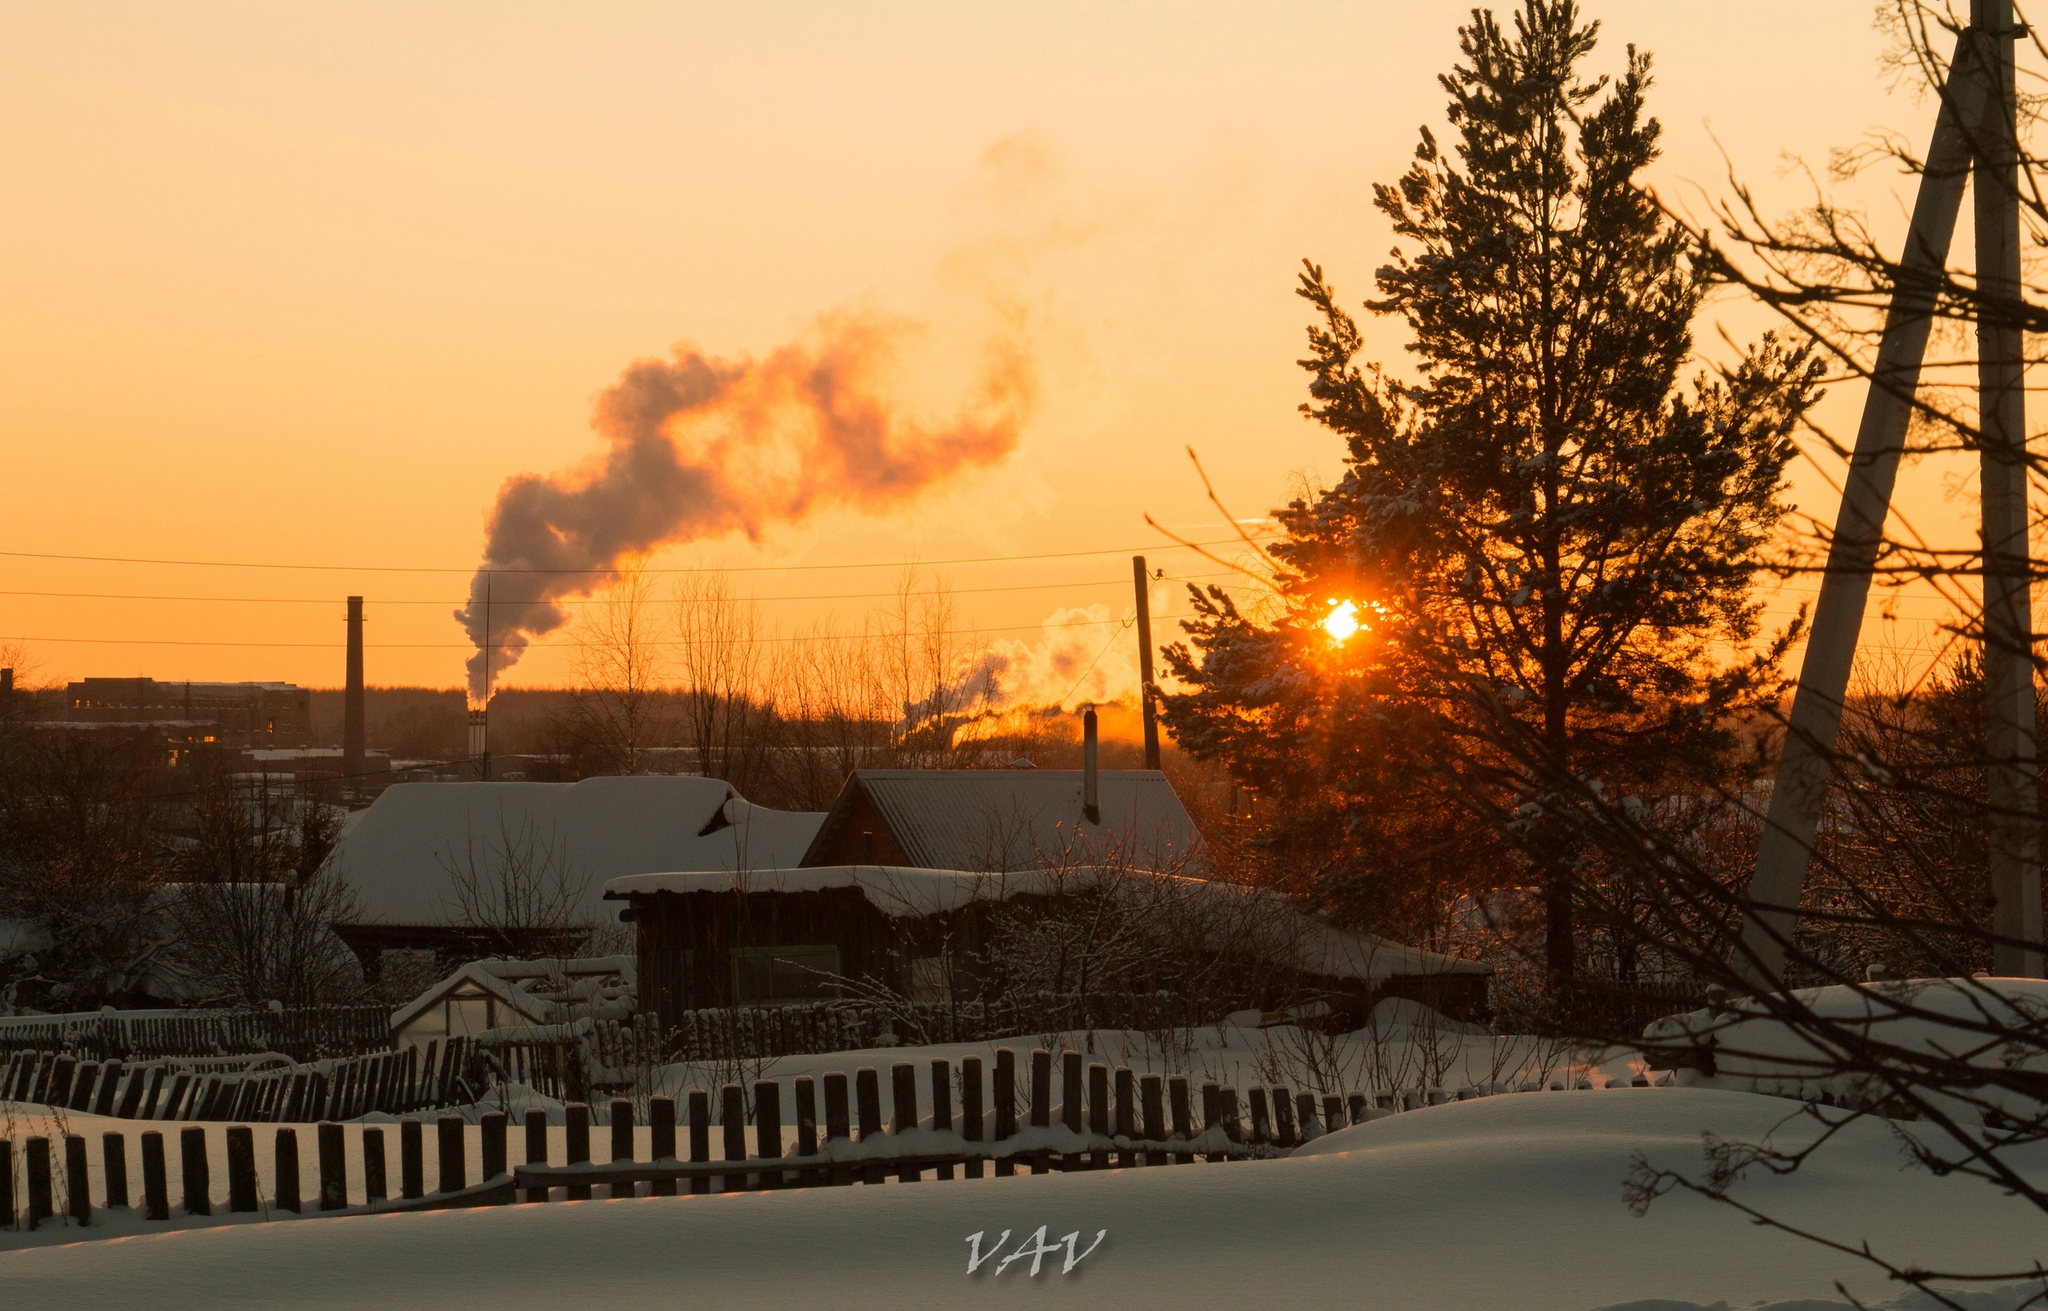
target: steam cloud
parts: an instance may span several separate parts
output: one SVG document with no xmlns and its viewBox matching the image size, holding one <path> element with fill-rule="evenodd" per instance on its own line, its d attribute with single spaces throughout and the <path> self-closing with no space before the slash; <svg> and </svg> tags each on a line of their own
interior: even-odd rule
<svg viewBox="0 0 2048 1311">
<path fill-rule="evenodd" d="M 1004 337 L 988 342 L 972 396 L 950 422 L 933 426 L 903 416 L 888 396 L 883 374 L 906 327 L 871 315 L 841 315 L 821 321 L 811 340 L 785 345 L 761 359 L 724 360 L 679 346 L 671 359 L 636 360 L 598 399 L 591 424 L 606 448 L 580 469 L 556 475 L 519 474 L 505 483 L 490 517 L 483 563 L 472 580 L 468 604 L 455 613 L 477 650 L 467 665 L 472 696 L 488 697 L 490 683 L 519 660 L 533 639 L 562 627 L 568 616 L 558 602 L 597 591 L 617 579 L 620 564 L 664 546 L 739 532 L 756 541 L 768 527 L 836 506 L 885 512 L 959 471 L 996 462 L 1015 448 L 1033 396 L 1033 370 L 1024 344 Z M 500 572 L 513 575 L 495 581 L 486 617 L 486 578 Z"/>
<path fill-rule="evenodd" d="M 1112 622 L 1111 608 L 1098 603 L 1084 608 L 1062 608 L 1044 619 L 1045 638 L 1036 644 L 1003 638 L 990 643 L 965 680 L 969 687 L 986 691 L 985 700 L 996 710 L 1054 708 L 1070 712 L 1084 705 L 1122 702 L 1138 704 L 1140 683 L 1135 634 L 1120 632 Z"/>
</svg>

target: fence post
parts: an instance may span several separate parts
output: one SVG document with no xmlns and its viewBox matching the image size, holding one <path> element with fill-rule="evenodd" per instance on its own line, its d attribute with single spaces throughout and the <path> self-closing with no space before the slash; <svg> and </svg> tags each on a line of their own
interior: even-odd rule
<svg viewBox="0 0 2048 1311">
<path fill-rule="evenodd" d="M 163 1136 L 160 1131 L 145 1131 L 141 1138 L 141 1150 L 144 1190 L 144 1218 L 151 1220 L 168 1220 L 168 1199 L 167 1176 Z"/>
<path fill-rule="evenodd" d="M 481 1157 L 479 1182 L 486 1182 L 508 1174 L 507 1131 L 509 1118 L 504 1111 L 490 1111 L 480 1116 L 480 1149 Z"/>
<path fill-rule="evenodd" d="M 1067 1050 L 1062 1053 L 1062 1123 L 1072 1133 L 1079 1135 L 1083 1129 L 1083 1056 L 1079 1051 Z M 1085 1167 L 1086 1154 L 1078 1151 L 1061 1153 L 1061 1167 L 1063 1171 Z"/>
<path fill-rule="evenodd" d="M 1271 1127 L 1267 1107 L 1267 1091 L 1263 1088 L 1255 1086 L 1248 1090 L 1247 1096 L 1249 1104 L 1250 1126 L 1250 1143 L 1255 1146 L 1267 1144 L 1271 1139 Z"/>
<path fill-rule="evenodd" d="M 78 1066 L 70 1096 L 67 1102 L 68 1109 L 84 1112 L 89 1109 L 97 1078 L 102 1067 L 97 1061 L 88 1061 Z"/>
<path fill-rule="evenodd" d="M 544 1165 L 548 1163 L 549 1150 L 547 1114 L 543 1109 L 529 1107 L 525 1113 L 525 1164 Z M 526 1189 L 525 1200 L 530 1203 L 549 1201 L 550 1190 L 546 1185 L 530 1186 Z"/>
<path fill-rule="evenodd" d="M 1349 1095 L 1347 1103 L 1348 1117 L 1350 1125 L 1357 1125 L 1366 1122 L 1367 1099 L 1363 1092 L 1354 1092 Z"/>
<path fill-rule="evenodd" d="M 1015 1052 L 1008 1048 L 999 1048 L 996 1053 L 991 1099 L 994 1118 L 993 1142 L 999 1146 L 1016 1135 L 1015 1106 Z M 1015 1163 L 1013 1158 L 1003 1154 L 994 1160 L 993 1173 L 997 1178 L 1014 1175 Z"/>
<path fill-rule="evenodd" d="M 590 1117 L 588 1104 L 572 1101 L 564 1107 L 565 1125 L 566 1163 L 571 1166 L 588 1163 L 589 1159 L 589 1131 Z M 588 1200 L 592 1195 L 590 1184 L 572 1182 L 564 1189 L 567 1200 Z"/>
<path fill-rule="evenodd" d="M 112 1116 L 114 1108 L 116 1094 L 123 1070 L 123 1062 L 117 1058 L 102 1066 L 101 1084 L 94 1102 L 94 1114 L 101 1116 Z"/>
<path fill-rule="evenodd" d="M 1343 1128 L 1345 1123 L 1342 1099 L 1335 1094 L 1326 1094 L 1323 1099 L 1323 1123 L 1325 1133 L 1333 1133 Z"/>
<path fill-rule="evenodd" d="M 865 1143 L 882 1132 L 878 1085 L 878 1072 L 872 1067 L 858 1067 L 855 1076 L 855 1090 L 861 1142 Z M 882 1166 L 868 1163 L 861 1168 L 862 1183 L 879 1185 L 883 1180 Z"/>
<path fill-rule="evenodd" d="M 1031 1093 L 1030 1091 L 1031 1127 L 1042 1129 L 1050 1127 L 1051 1055 L 1045 1048 L 1034 1048 L 1030 1054 Z M 1032 1153 L 1031 1171 L 1034 1175 L 1048 1172 L 1050 1152 L 1042 1148 Z"/>
<path fill-rule="evenodd" d="M 889 1131 L 894 1136 L 916 1128 L 919 1123 L 915 1066 L 907 1062 L 896 1062 L 891 1064 L 892 1084 L 892 1112 Z M 921 1170 L 904 1166 L 898 1170 L 898 1182 L 917 1182 L 921 1175 Z"/>
<path fill-rule="evenodd" d="M 1132 1070 L 1126 1066 L 1119 1066 L 1114 1070 L 1115 1092 L 1115 1135 L 1128 1140 L 1137 1138 L 1137 1116 L 1135 1104 L 1135 1082 Z M 1138 1155 L 1125 1147 L 1117 1152 L 1118 1168 L 1128 1168 L 1138 1164 Z"/>
<path fill-rule="evenodd" d="M 962 1138 L 970 1144 L 983 1143 L 984 1092 L 982 1062 L 979 1057 L 965 1056 L 961 1062 Z M 966 1162 L 962 1174 L 968 1178 L 983 1178 L 985 1162 L 977 1157 Z"/>
<path fill-rule="evenodd" d="M 130 1067 L 127 1072 L 127 1080 L 115 1113 L 118 1118 L 132 1120 L 136 1118 L 145 1084 L 149 1071 L 148 1067 Z"/>
<path fill-rule="evenodd" d="M 465 1122 L 460 1116 L 444 1115 L 437 1119 L 438 1193 L 461 1192 L 466 1186 L 466 1145 Z"/>
<path fill-rule="evenodd" d="M 1166 1135 L 1162 1099 L 1162 1082 L 1159 1074 L 1147 1073 L 1140 1080 L 1144 1138 L 1154 1142 L 1163 1141 Z M 1168 1164 L 1168 1154 L 1158 1149 L 1153 1149 L 1144 1154 L 1144 1164 L 1152 1166 Z"/>
<path fill-rule="evenodd" d="M 1192 1114 L 1189 1083 L 1185 1075 L 1170 1076 L 1167 1083 L 1172 1137 L 1184 1142 L 1192 1138 Z M 1193 1163 L 1195 1159 L 1193 1153 L 1183 1152 L 1174 1155 L 1173 1161 L 1180 1164 Z"/>
<path fill-rule="evenodd" d="M 690 1159 L 694 1164 L 710 1161 L 710 1114 L 708 1093 L 702 1089 L 693 1089 L 688 1092 L 689 1144 Z M 710 1192 L 710 1179 L 700 1175 L 691 1177 L 690 1186 L 692 1194 L 704 1194 Z"/>
<path fill-rule="evenodd" d="M 77 1067 L 76 1058 L 66 1055 L 60 1055 L 55 1062 L 53 1080 L 44 1100 L 47 1105 L 61 1107 L 68 1106 Z"/>
<path fill-rule="evenodd" d="M 82 1135 L 67 1133 L 64 1137 L 68 1214 L 82 1226 L 89 1225 L 91 1220 L 87 1143 Z"/>
<path fill-rule="evenodd" d="M 28 1199 L 28 1230 L 33 1231 L 40 1223 L 54 1216 L 53 1188 L 49 1138 L 41 1136 L 29 1137 L 25 1145 L 25 1159 Z"/>
<path fill-rule="evenodd" d="M 15 1195 L 13 1167 L 13 1145 L 10 1139 L 0 1136 L 0 1229 L 14 1229 L 18 1210 Z"/>
<path fill-rule="evenodd" d="M 616 1097 L 610 1101 L 610 1160 L 614 1162 L 622 1160 L 631 1161 L 635 1159 L 634 1107 L 630 1098 Z M 633 1198 L 636 1194 L 636 1185 L 631 1181 L 615 1181 L 610 1186 L 608 1195 L 613 1198 Z"/>
<path fill-rule="evenodd" d="M 119 1132 L 103 1133 L 103 1168 L 105 1205 L 109 1208 L 129 1208 L 130 1197 L 124 1134 Z"/>
<path fill-rule="evenodd" d="M 1202 1086 L 1202 1124 L 1204 1135 L 1221 1126 L 1222 1118 L 1221 1088 L 1214 1082 L 1205 1082 Z M 1214 1162 L 1228 1159 L 1228 1153 L 1219 1153 L 1212 1150 L 1205 1155 L 1205 1161 Z"/>
<path fill-rule="evenodd" d="M 302 1208 L 300 1184 L 300 1161 L 295 1127 L 285 1126 L 277 1129 L 274 1134 L 274 1179 L 275 1205 L 281 1210 L 299 1214 Z"/>
<path fill-rule="evenodd" d="M 832 1140 L 849 1140 L 851 1126 L 846 1075 L 842 1072 L 827 1072 L 824 1077 L 826 1116 L 826 1145 L 829 1150 Z M 833 1185 L 850 1184 L 852 1176 L 850 1168 L 835 1164 L 830 1170 L 829 1179 Z"/>
<path fill-rule="evenodd" d="M 401 1170 L 401 1196 L 406 1199 L 416 1199 L 424 1196 L 424 1160 L 422 1123 L 416 1118 L 404 1118 L 400 1124 Z"/>
<path fill-rule="evenodd" d="M 781 1103 L 779 1081 L 757 1080 L 754 1086 L 754 1094 L 757 1155 L 764 1160 L 780 1160 L 783 1156 Z M 765 1189 L 783 1186 L 784 1174 L 779 1169 L 761 1174 L 758 1185 Z"/>
<path fill-rule="evenodd" d="M 344 1130 L 341 1124 L 324 1120 L 316 1126 L 317 1157 L 320 1180 L 320 1210 L 325 1211 L 344 1209 L 347 1205 L 347 1195 Z"/>
<path fill-rule="evenodd" d="M 381 1128 L 365 1127 L 361 1135 L 366 1205 L 386 1200 L 389 1196 L 386 1149 L 384 1132 Z"/>
<path fill-rule="evenodd" d="M 1096 1139 L 1108 1138 L 1111 1132 L 1111 1113 L 1109 1093 L 1109 1070 L 1105 1063 L 1089 1063 L 1087 1071 L 1088 1089 L 1089 1131 Z M 1112 1160 L 1112 1152 L 1105 1147 L 1097 1146 L 1089 1154 L 1090 1169 L 1108 1168 Z"/>
<path fill-rule="evenodd" d="M 949 1134 L 952 1130 L 952 1086 L 949 1063 L 944 1058 L 934 1058 L 931 1062 L 931 1083 L 934 1132 Z M 954 1176 L 953 1165 L 949 1162 L 936 1165 L 935 1178 L 950 1181 Z"/>
<path fill-rule="evenodd" d="M 233 1125 L 226 1130 L 227 1163 L 230 1195 L 229 1210 L 236 1213 L 254 1212 L 259 1209 L 252 1129 L 245 1125 Z"/>
<path fill-rule="evenodd" d="M 657 1162 L 676 1159 L 676 1121 L 674 1100 L 667 1096 L 654 1096 L 649 1099 L 650 1119 L 650 1159 Z M 651 1181 L 650 1196 L 675 1196 L 678 1192 L 677 1181 L 672 1178 Z"/>
<path fill-rule="evenodd" d="M 806 1158 L 814 1157 L 818 1151 L 816 1084 L 811 1076 L 798 1076 L 794 1081 L 794 1109 L 796 1133 L 796 1155 Z M 799 1186 L 816 1185 L 823 1181 L 815 1168 L 802 1170 L 797 1176 Z"/>
<path fill-rule="evenodd" d="M 209 1162 L 204 1128 L 195 1125 L 184 1128 L 180 1133 L 184 1208 L 188 1215 L 211 1215 Z"/>
<path fill-rule="evenodd" d="M 1285 1088 L 1276 1087 L 1272 1090 L 1275 1137 L 1275 1145 L 1281 1148 L 1290 1148 L 1298 1144 L 1300 1140 L 1297 1133 L 1292 1102 Z"/>
<path fill-rule="evenodd" d="M 722 1154 L 720 1159 L 727 1162 L 745 1162 L 748 1155 L 746 1148 L 746 1122 L 743 1087 L 736 1083 L 728 1083 L 721 1086 L 719 1119 L 723 1130 Z M 747 1173 L 743 1170 L 738 1173 L 721 1176 L 721 1187 L 724 1192 L 744 1191 L 748 1183 Z"/>
</svg>

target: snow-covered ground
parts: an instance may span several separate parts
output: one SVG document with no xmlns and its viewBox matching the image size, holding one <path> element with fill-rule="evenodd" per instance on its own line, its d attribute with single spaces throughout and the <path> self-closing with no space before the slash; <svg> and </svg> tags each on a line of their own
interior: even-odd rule
<svg viewBox="0 0 2048 1311">
<path fill-rule="evenodd" d="M 1804 1298 L 1840 1303 L 1833 1280 L 1882 1305 L 1901 1295 L 1861 1263 L 1751 1225 L 1738 1215 L 1686 1196 L 1665 1197 L 1641 1220 L 1625 1209 L 1620 1187 L 1638 1150 L 1660 1165 L 1695 1166 L 1701 1131 L 1757 1138 L 1798 1109 L 1784 1099 L 1703 1089 L 1622 1089 L 1501 1096 L 1404 1113 L 1319 1139 L 1293 1159 L 1047 1176 L 662 1199 L 605 1200 L 440 1213 L 255 1223 L 20 1249 L 0 1254 L 0 1284 L 7 1306 L 328 1307 L 667 1305 L 707 1298 L 728 1306 L 890 1307 L 999 1303 L 1027 1297 L 1080 1307 L 1367 1306 L 1377 1308 L 1605 1308 L 1652 1300 L 1663 1311 L 1718 1304 L 1751 1309 Z M 1902 1170 L 1897 1144 L 1881 1122 L 1855 1124 L 1794 1177 L 1745 1181 L 1744 1199 L 1836 1238 L 1867 1240 L 1893 1259 L 1956 1266 L 2025 1266 L 2048 1253 L 2048 1222 L 1980 1183 Z M 1107 1234 L 1068 1274 L 1064 1246 L 1032 1277 L 1028 1258 L 997 1274 L 999 1255 L 969 1275 L 970 1234 L 1005 1256 L 1043 1225 L 1049 1245 L 1074 1232 L 1080 1252 Z M 1971 1293 L 1985 1311 L 2012 1307 L 2016 1295 Z"/>
</svg>

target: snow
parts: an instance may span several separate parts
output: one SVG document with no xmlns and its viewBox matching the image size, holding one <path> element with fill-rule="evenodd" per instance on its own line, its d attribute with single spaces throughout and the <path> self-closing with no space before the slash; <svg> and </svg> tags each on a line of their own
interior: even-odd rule
<svg viewBox="0 0 2048 1311">
<path fill-rule="evenodd" d="M 465 865 L 473 852 L 479 866 L 495 866 L 507 844 L 552 854 L 582 886 L 577 912 L 588 922 L 610 922 L 618 909 L 601 901 L 604 880 L 621 875 L 664 870 L 730 870 L 797 863 L 823 819 L 823 814 L 776 811 L 746 803 L 721 780 L 680 776 L 595 777 L 575 783 L 408 783 L 391 786 L 346 827 L 326 868 L 341 873 L 362 898 L 366 922 L 410 925 L 460 923 L 462 908 L 448 864 Z"/>
<path fill-rule="evenodd" d="M 1628 1089 L 1514 1094 L 1408 1112 L 1322 1138 L 1289 1159 L 1075 1174 L 670 1198 L 644 1198 L 180 1228 L 118 1220 L 95 1232 L 126 1235 L 113 1242 L 58 1241 L 0 1253 L 0 1281 L 11 1305 L 391 1307 L 707 1304 L 892 1308 L 1052 1297 L 1062 1306 L 1127 1308 L 1289 1305 L 1528 1309 L 1747 1307 L 1811 1298 L 1802 1311 L 1841 1302 L 1834 1280 L 1881 1305 L 1913 1306 L 1862 1263 L 1767 1230 L 1698 1198 L 1667 1196 L 1639 1220 L 1623 1207 L 1620 1187 L 1635 1152 L 1673 1168 L 1696 1165 L 1700 1131 L 1756 1138 L 1793 1110 L 1783 1099 L 1704 1089 Z M 1973 1181 L 1903 1171 L 1887 1127 L 1868 1120 L 1852 1126 L 1794 1177 L 1745 1180 L 1740 1197 L 1839 1238 L 1866 1239 L 1892 1258 L 1981 1267 L 2025 1266 L 2040 1252 L 2048 1227 L 2033 1210 Z M 1034 1279 L 1028 1261 L 966 1273 L 972 1234 L 982 1254 L 1012 1251 L 1041 1228 L 1056 1254 Z M 1102 1244 L 1064 1275 L 1066 1233 L 1085 1251 L 1102 1230 Z M 2018 1300 L 2007 1290 L 1974 1303 L 2003 1311 Z"/>
</svg>

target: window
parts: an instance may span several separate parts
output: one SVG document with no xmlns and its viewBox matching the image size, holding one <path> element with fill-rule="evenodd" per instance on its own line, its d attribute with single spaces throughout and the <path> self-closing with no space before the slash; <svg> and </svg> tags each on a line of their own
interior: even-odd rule
<svg viewBox="0 0 2048 1311">
<path fill-rule="evenodd" d="M 733 948 L 734 998 L 738 1004 L 772 1004 L 822 999 L 837 995 L 833 979 L 839 972 L 839 950 L 832 945 L 794 945 Z"/>
</svg>

